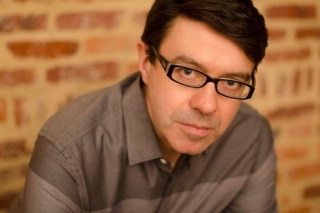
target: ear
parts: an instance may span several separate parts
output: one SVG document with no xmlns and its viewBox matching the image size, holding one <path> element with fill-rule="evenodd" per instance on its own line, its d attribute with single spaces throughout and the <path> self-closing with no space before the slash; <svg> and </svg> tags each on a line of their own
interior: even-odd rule
<svg viewBox="0 0 320 213">
<path fill-rule="evenodd" d="M 140 40 L 137 44 L 137 47 L 139 59 L 139 69 L 141 73 L 143 82 L 147 85 L 149 81 L 149 75 L 152 68 L 152 64 L 150 63 L 149 58 L 146 52 L 147 48 L 146 44 Z"/>
</svg>

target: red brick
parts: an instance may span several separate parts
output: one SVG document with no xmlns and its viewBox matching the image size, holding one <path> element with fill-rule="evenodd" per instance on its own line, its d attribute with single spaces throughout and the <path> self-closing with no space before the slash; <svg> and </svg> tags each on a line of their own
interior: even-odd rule
<svg viewBox="0 0 320 213">
<path fill-rule="evenodd" d="M 257 77 L 257 84 L 258 86 L 255 91 L 255 96 L 259 96 L 257 97 L 262 98 L 267 94 L 268 87 L 267 86 L 266 77 L 263 73 L 259 73 L 259 75 Z"/>
<path fill-rule="evenodd" d="M 49 113 L 48 115 L 49 111 L 49 105 L 47 105 L 47 103 L 42 100 L 37 100 L 39 101 L 34 101 L 35 105 L 34 105 L 36 109 L 35 112 L 34 117 L 35 119 L 43 121 L 48 119 Z"/>
<path fill-rule="evenodd" d="M 23 16 L 17 14 L 17 15 L 4 16 L 0 17 L 0 32 L 12 32 L 18 30 L 36 30 L 43 29 L 46 27 L 47 17 L 45 14 L 40 14 L 34 15 L 34 14 Z"/>
<path fill-rule="evenodd" d="M 306 71 L 307 80 L 306 81 L 306 89 L 308 90 L 312 90 L 313 86 L 314 78 L 314 70 L 310 68 Z"/>
<path fill-rule="evenodd" d="M 30 119 L 29 116 L 26 104 L 27 104 L 25 99 L 21 98 L 16 98 L 14 101 L 14 110 L 15 120 L 17 127 L 20 127 L 28 124 Z"/>
<path fill-rule="evenodd" d="M 70 81 L 96 81 L 113 80 L 117 78 L 117 74 L 119 73 L 119 67 L 117 63 L 111 62 L 105 62 L 103 63 L 99 63 L 91 64 L 83 66 L 74 66 L 58 67 L 48 70 L 47 75 L 47 79 L 49 82 Z"/>
<path fill-rule="evenodd" d="M 293 94 L 296 95 L 300 92 L 301 88 L 301 78 L 302 74 L 300 70 L 296 70 L 295 72 L 294 70 L 293 77 L 293 86 L 292 91 L 293 89 Z"/>
<path fill-rule="evenodd" d="M 26 84 L 27 85 L 33 83 L 35 79 L 36 78 L 34 73 L 33 70 L 23 69 L 18 69 L 14 70 L 0 70 L 0 87 L 1 87 L 15 86 L 21 84 Z"/>
<path fill-rule="evenodd" d="M 300 159 L 305 157 L 309 154 L 309 150 L 308 146 L 297 146 L 295 147 L 292 146 L 288 147 L 280 147 L 282 148 L 277 147 L 276 151 L 278 160 L 282 161 L 291 160 L 295 160 Z"/>
<path fill-rule="evenodd" d="M 5 170 L 0 170 L 0 182 L 3 183 L 9 182 L 16 179 L 25 178 L 28 169 L 28 165 L 23 165 L 18 167 L 12 168 Z"/>
<path fill-rule="evenodd" d="M 291 209 L 284 210 L 280 213 L 310 213 L 311 211 L 310 212 L 310 207 L 303 205 L 302 206 L 298 206 L 290 208 Z"/>
<path fill-rule="evenodd" d="M 280 97 L 284 96 L 285 92 L 284 88 L 287 88 L 288 80 L 287 76 L 283 72 L 279 71 L 278 73 L 277 71 L 277 77 L 275 83 L 275 88 L 276 94 L 279 98 Z M 267 84 L 266 87 L 268 88 Z"/>
<path fill-rule="evenodd" d="M 0 143 L 0 159 L 16 158 L 22 156 L 29 155 L 30 153 L 27 149 L 26 142 L 27 141 L 23 139 L 20 139 L 16 140 L 8 140 Z"/>
<path fill-rule="evenodd" d="M 19 192 L 10 191 L 8 192 L 7 192 L 0 194 L 0 208 L 8 208 L 15 198 L 17 197 L 18 193 Z"/>
<path fill-rule="evenodd" d="M 318 83 L 318 97 L 320 97 L 320 87 Z M 320 76 L 319 74 L 317 79 L 316 77 L 316 82 L 320 82 Z M 319 59 L 320 57 L 320 49 L 319 51 Z M 320 72 L 320 68 L 319 70 L 316 70 Z M 320 110 L 320 107 L 319 108 Z M 319 112 L 320 112 L 320 111 L 319 110 Z"/>
<path fill-rule="evenodd" d="M 320 181 L 318 185 L 314 185 L 307 187 L 304 191 L 304 197 L 307 198 L 313 198 L 320 197 Z"/>
<path fill-rule="evenodd" d="M 270 119 L 284 119 L 296 117 L 301 116 L 305 116 L 314 112 L 315 108 L 315 107 L 314 103 L 304 103 L 306 104 L 294 105 L 296 106 L 282 107 L 277 109 L 269 112 L 266 116 Z"/>
<path fill-rule="evenodd" d="M 286 31 L 282 29 L 281 30 L 269 29 L 268 31 L 269 39 L 272 40 L 278 40 L 284 38 L 286 35 Z"/>
<path fill-rule="evenodd" d="M 7 101 L 5 99 L 1 98 L 0 99 L 0 123 L 2 123 L 6 122 L 7 118 Z"/>
<path fill-rule="evenodd" d="M 284 180 L 284 178 L 283 171 L 279 170 L 277 171 L 276 180 L 276 185 L 282 185 L 282 184 Z"/>
<path fill-rule="evenodd" d="M 130 40 L 126 37 L 121 37 L 117 36 L 119 37 L 105 38 L 107 37 L 101 38 L 91 38 L 87 40 L 86 45 L 86 50 L 88 53 L 92 53 L 111 52 L 120 51 L 122 52 L 127 51 L 128 48 L 132 45 Z"/>
<path fill-rule="evenodd" d="M 314 5 L 281 5 L 279 6 L 272 6 L 267 9 L 266 13 L 265 13 L 267 18 L 286 18 L 305 19 L 316 18 L 316 6 Z"/>
<path fill-rule="evenodd" d="M 97 11 L 95 12 L 71 13 L 59 15 L 57 18 L 57 28 L 62 29 L 80 29 L 101 28 L 112 29 L 118 26 L 121 21 L 122 16 L 122 12 L 118 11 L 114 12 L 101 12 Z"/>
<path fill-rule="evenodd" d="M 290 196 L 286 194 L 287 195 L 284 195 L 278 196 L 278 205 L 283 206 L 285 206 L 289 204 L 291 200 L 290 201 Z"/>
<path fill-rule="evenodd" d="M 297 123 L 292 123 L 287 125 L 287 132 L 288 138 L 294 138 L 301 137 L 310 138 L 313 133 L 313 124 L 309 122 L 310 123 L 303 123 L 299 122 Z"/>
<path fill-rule="evenodd" d="M 308 29 L 298 29 L 296 32 L 296 38 L 300 39 L 307 38 L 315 38 L 320 39 L 320 28 L 310 28 Z"/>
<path fill-rule="evenodd" d="M 295 168 L 290 171 L 289 172 L 289 178 L 292 180 L 305 180 L 309 178 L 319 176 L 320 178 L 320 162 L 315 162 L 315 163 L 302 166 Z"/>
<path fill-rule="evenodd" d="M 148 12 L 149 11 L 141 11 L 143 12 L 138 12 L 134 14 L 132 19 L 132 23 L 141 27 L 145 27 L 144 26 Z"/>
<path fill-rule="evenodd" d="M 300 48 L 302 49 L 288 50 L 281 50 L 270 52 L 267 51 L 267 53 L 265 59 L 267 61 L 271 62 L 284 61 L 288 61 L 300 59 L 305 59 L 309 57 L 311 53 L 311 50 L 308 48 Z"/>
<path fill-rule="evenodd" d="M 76 42 L 66 41 L 57 41 L 41 42 L 31 41 L 28 41 L 24 42 L 11 42 L 7 45 L 14 55 L 20 57 L 27 57 L 48 58 L 55 58 L 61 56 L 69 56 L 75 54 L 78 48 L 78 44 Z"/>
</svg>

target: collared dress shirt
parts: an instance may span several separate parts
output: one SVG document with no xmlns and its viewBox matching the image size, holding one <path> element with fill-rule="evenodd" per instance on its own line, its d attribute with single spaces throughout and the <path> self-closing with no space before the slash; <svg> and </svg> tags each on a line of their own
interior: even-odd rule
<svg viewBox="0 0 320 213">
<path fill-rule="evenodd" d="M 273 138 L 268 124 L 264 118 L 247 105 L 243 103 L 228 130 L 204 152 L 196 156 L 182 155 L 174 170 L 163 156 L 159 144 L 146 108 L 144 99 L 141 89 L 141 76 L 137 73 L 111 87 L 85 95 L 75 100 L 48 120 L 39 133 L 31 160 L 26 181 L 23 203 L 24 213 L 69 213 L 74 212 L 109 213 L 227 213 L 231 212 L 244 213 L 273 213 L 277 211 L 275 193 L 276 162 L 273 147 Z"/>
</svg>

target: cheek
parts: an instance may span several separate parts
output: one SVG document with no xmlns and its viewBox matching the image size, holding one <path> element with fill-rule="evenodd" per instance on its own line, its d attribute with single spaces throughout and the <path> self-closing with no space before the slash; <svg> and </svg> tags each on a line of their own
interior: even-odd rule
<svg viewBox="0 0 320 213">
<path fill-rule="evenodd" d="M 153 90 L 152 92 L 152 96 L 150 101 L 151 103 L 154 115 L 156 116 L 158 120 L 163 120 L 163 122 L 169 122 L 174 111 L 176 111 L 179 107 L 179 103 L 182 102 L 182 96 L 180 95 L 176 96 L 174 91 L 167 90 L 163 88 L 164 89 L 157 90 Z"/>
<path fill-rule="evenodd" d="M 149 114 L 154 123 L 160 123 L 164 121 L 161 121 L 167 117 L 171 108 L 171 94 L 166 81 L 163 76 L 156 75 L 156 73 L 152 73 L 154 74 L 149 78 L 149 83 L 146 89 L 147 89 L 146 97 Z M 152 72 L 160 72 L 156 70 Z"/>
<path fill-rule="evenodd" d="M 149 95 L 148 93 L 149 101 L 149 113 L 152 120 L 154 124 L 159 131 L 166 131 L 165 129 L 171 129 L 173 124 L 172 115 L 177 111 L 183 107 L 186 103 L 187 98 L 181 89 L 177 88 L 178 85 L 176 83 L 172 82 L 168 79 L 164 79 L 160 77 L 158 79 L 154 78 L 149 86 Z"/>
<path fill-rule="evenodd" d="M 220 117 L 221 126 L 223 129 L 224 132 L 228 127 L 236 115 L 240 106 L 241 102 L 242 101 L 235 100 L 229 99 L 231 100 L 227 100 L 227 102 L 223 102 L 220 107 L 220 111 L 221 119 Z"/>
</svg>

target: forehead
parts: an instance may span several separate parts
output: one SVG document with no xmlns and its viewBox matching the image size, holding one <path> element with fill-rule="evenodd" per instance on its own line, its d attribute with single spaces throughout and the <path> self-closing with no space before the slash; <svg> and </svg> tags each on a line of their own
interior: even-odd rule
<svg viewBox="0 0 320 213">
<path fill-rule="evenodd" d="M 202 65 L 205 69 L 212 70 L 234 72 L 235 70 L 239 70 L 251 72 L 255 64 L 250 60 L 239 46 L 230 39 L 217 32 L 204 23 L 181 17 L 179 17 L 173 21 L 172 26 L 168 32 L 161 45 L 159 50 L 163 56 L 165 56 L 169 61 L 178 58 L 182 58 L 184 57 L 189 58 L 197 63 Z"/>
</svg>

